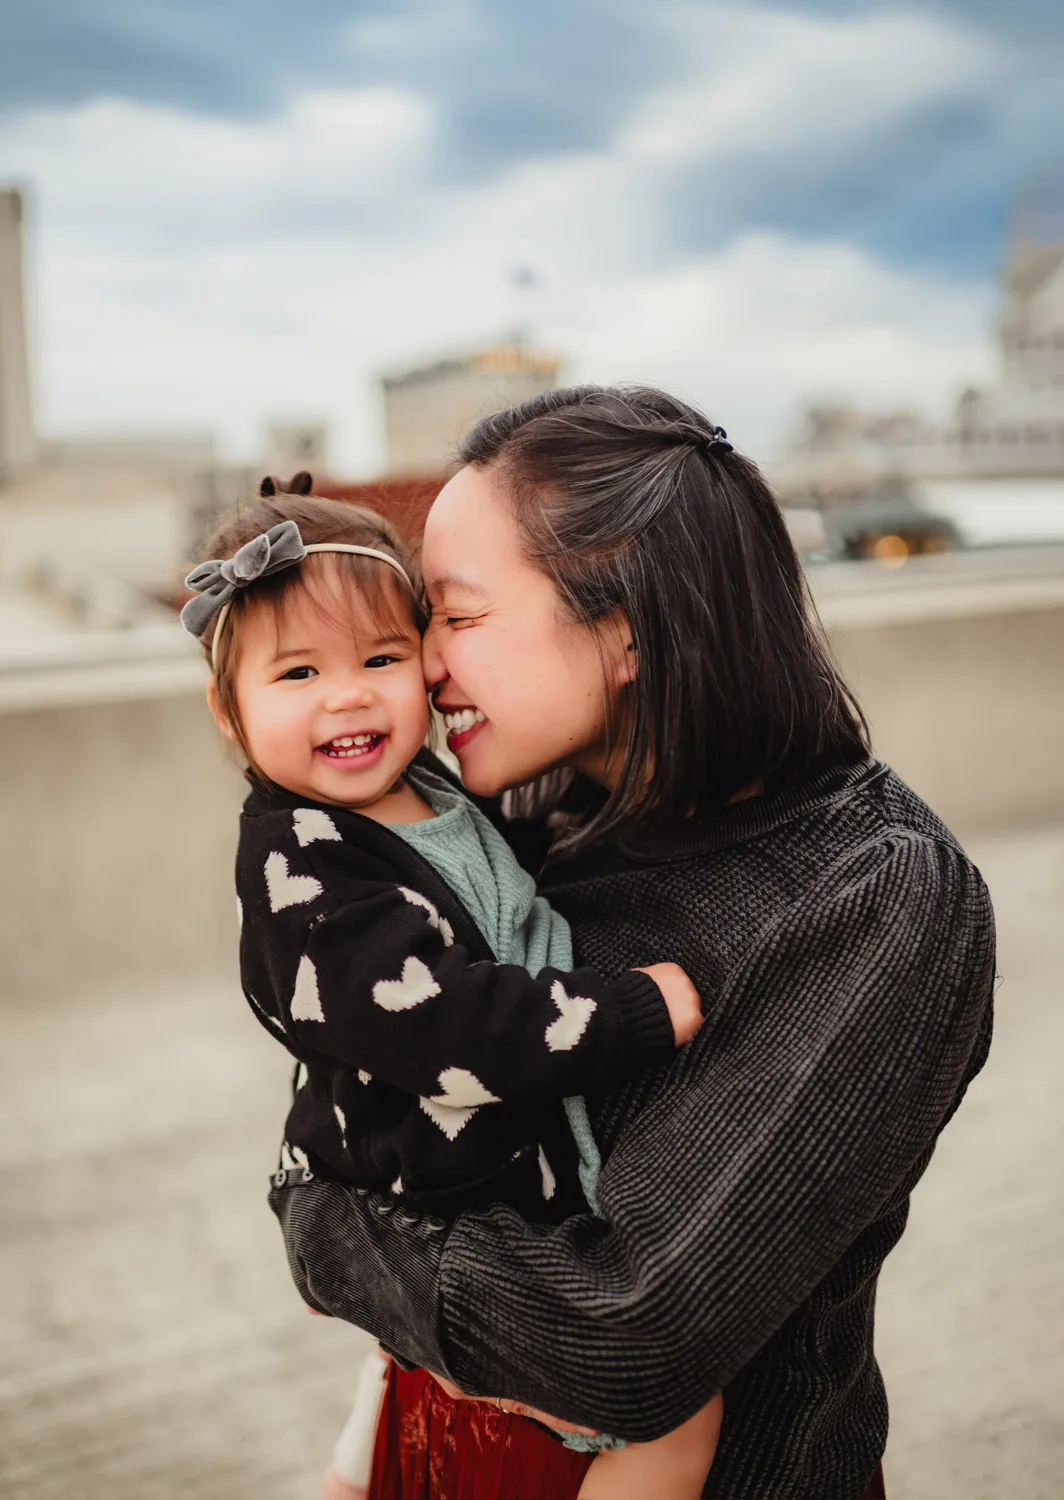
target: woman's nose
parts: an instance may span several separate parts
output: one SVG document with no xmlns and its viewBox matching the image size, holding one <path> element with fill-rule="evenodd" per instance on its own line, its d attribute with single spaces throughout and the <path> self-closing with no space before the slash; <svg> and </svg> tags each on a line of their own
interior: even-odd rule
<svg viewBox="0 0 1064 1500">
<path fill-rule="evenodd" d="M 430 627 L 423 640 L 422 659 L 424 678 L 427 689 L 431 692 L 445 681 L 448 674 L 441 654 L 436 643 L 438 634 Z"/>
</svg>

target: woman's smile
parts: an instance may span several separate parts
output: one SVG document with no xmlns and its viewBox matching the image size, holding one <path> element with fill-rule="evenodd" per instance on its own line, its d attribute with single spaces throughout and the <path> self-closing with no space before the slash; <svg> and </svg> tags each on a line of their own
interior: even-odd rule
<svg viewBox="0 0 1064 1500">
<path fill-rule="evenodd" d="M 487 721 L 483 712 L 479 709 L 467 707 L 456 709 L 440 709 L 447 732 L 447 743 L 450 750 L 456 754 L 471 741 Z"/>
</svg>

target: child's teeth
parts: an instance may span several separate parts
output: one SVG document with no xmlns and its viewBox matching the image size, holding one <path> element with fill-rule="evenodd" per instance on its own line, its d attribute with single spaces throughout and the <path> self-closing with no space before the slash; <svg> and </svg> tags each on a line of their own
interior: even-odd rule
<svg viewBox="0 0 1064 1500">
<path fill-rule="evenodd" d="M 379 736 L 371 733 L 347 737 L 339 737 L 330 742 L 327 747 L 335 758 L 353 758 L 364 754 L 374 747 L 376 741 Z"/>
</svg>

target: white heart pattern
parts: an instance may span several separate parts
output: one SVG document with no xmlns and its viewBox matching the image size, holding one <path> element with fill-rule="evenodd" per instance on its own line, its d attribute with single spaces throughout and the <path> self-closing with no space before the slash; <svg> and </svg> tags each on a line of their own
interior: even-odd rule
<svg viewBox="0 0 1064 1500">
<path fill-rule="evenodd" d="M 483 1104 L 500 1102 L 470 1071 L 459 1068 L 447 1068 L 440 1073 L 438 1081 L 444 1092 L 437 1096 L 421 1097 L 419 1101 L 422 1109 L 452 1142 Z"/>
<path fill-rule="evenodd" d="M 291 1146 L 287 1141 L 282 1143 L 281 1159 L 282 1165 L 287 1168 L 297 1165 L 309 1170 L 309 1161 L 304 1151 L 297 1146 Z"/>
<path fill-rule="evenodd" d="M 541 1173 L 543 1197 L 547 1202 L 553 1198 L 556 1188 L 556 1180 L 545 1155 L 541 1144 L 539 1148 L 538 1161 Z"/>
<path fill-rule="evenodd" d="M 317 981 L 316 969 L 310 958 L 305 953 L 300 960 L 290 1008 L 292 1019 L 298 1021 L 324 1022 L 325 1018 L 321 1005 Z"/>
<path fill-rule="evenodd" d="M 555 981 L 551 990 L 551 996 L 560 1013 L 559 1017 L 548 1026 L 545 1033 L 545 1039 L 549 1050 L 553 1052 L 572 1050 L 581 1039 L 593 1014 L 597 1008 L 597 1003 L 590 998 L 568 995 L 560 981 Z"/>
<path fill-rule="evenodd" d="M 309 875 L 290 875 L 286 856 L 275 850 L 267 858 L 265 865 L 265 876 L 271 909 L 274 913 L 291 906 L 310 903 L 322 893 L 322 886 L 317 879 Z"/>
<path fill-rule="evenodd" d="M 388 1012 L 399 1012 L 412 1009 L 441 992 L 429 968 L 420 960 L 412 956 L 406 959 L 399 979 L 378 981 L 373 987 L 373 1001 Z"/>
<path fill-rule="evenodd" d="M 372 1075 L 367 1071 L 361 1068 L 357 1070 L 357 1076 L 360 1083 L 367 1086 L 372 1080 Z"/>
<path fill-rule="evenodd" d="M 454 1108 L 440 1104 L 431 1098 L 421 1097 L 419 1101 L 423 1112 L 436 1124 L 449 1140 L 454 1141 L 460 1132 L 468 1122 L 478 1111 L 476 1107 L 466 1108 Z"/>
<path fill-rule="evenodd" d="M 491 1093 L 474 1074 L 465 1069 L 453 1067 L 443 1070 L 438 1077 L 438 1082 L 442 1090 L 440 1094 L 431 1097 L 433 1102 L 446 1107 L 464 1107 L 501 1102 L 498 1097 Z"/>
<path fill-rule="evenodd" d="M 326 840 L 342 841 L 342 837 L 329 815 L 320 809 L 308 808 L 296 808 L 293 813 L 293 826 L 298 843 L 302 848 L 315 841 Z"/>
<path fill-rule="evenodd" d="M 430 925 L 439 932 L 446 947 L 452 946 L 454 941 L 453 928 L 446 918 L 441 917 L 435 905 L 427 898 L 421 894 L 403 886 L 398 886 L 400 893 L 408 903 L 424 909 Z"/>
</svg>

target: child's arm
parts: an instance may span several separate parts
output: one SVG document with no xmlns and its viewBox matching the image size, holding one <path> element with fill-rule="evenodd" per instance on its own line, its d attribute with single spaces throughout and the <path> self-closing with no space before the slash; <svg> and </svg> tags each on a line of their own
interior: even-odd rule
<svg viewBox="0 0 1064 1500">
<path fill-rule="evenodd" d="M 677 1044 L 689 1038 L 700 1019 L 697 991 L 677 966 L 658 966 L 651 972 L 631 971 L 610 982 L 591 967 L 568 973 L 547 969 L 534 978 L 523 967 L 471 960 L 430 898 L 389 878 L 369 878 L 373 862 L 335 838 L 319 837 L 303 850 L 288 836 L 286 853 L 271 843 L 243 856 L 239 873 L 244 912 L 242 947 L 245 987 L 256 1008 L 303 1058 L 341 1064 L 415 1095 L 458 1108 L 518 1097 L 560 1097 L 585 1093 L 625 1066 L 666 1059 Z M 684 1020 L 674 1029 L 669 1004 Z"/>
<path fill-rule="evenodd" d="M 678 1042 L 661 986 L 690 994 L 690 1013 L 697 1013 L 697 993 L 676 966 L 657 966 L 653 973 L 633 970 L 610 982 L 588 967 L 566 974 L 549 968 L 534 978 L 521 966 L 471 961 L 430 902 L 416 890 L 380 884 L 361 901 L 348 903 L 311 926 L 290 994 L 274 993 L 271 1011 L 297 1049 L 340 1062 L 408 1092 L 459 1108 L 520 1097 L 580 1095 L 626 1066 L 666 1058 Z"/>
</svg>

